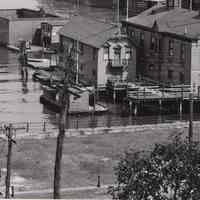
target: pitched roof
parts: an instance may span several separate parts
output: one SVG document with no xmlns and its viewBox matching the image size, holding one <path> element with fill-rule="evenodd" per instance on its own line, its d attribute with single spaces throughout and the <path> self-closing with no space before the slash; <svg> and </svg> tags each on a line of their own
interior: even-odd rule
<svg viewBox="0 0 200 200">
<path fill-rule="evenodd" d="M 135 17 L 129 18 L 127 22 L 128 23 L 149 28 L 153 27 L 156 22 L 158 29 L 159 32 L 170 33 L 188 38 L 193 39 L 197 39 L 200 35 L 200 16 L 198 11 L 189 10 L 176 7 L 172 9 L 169 9 L 165 6 L 159 5 L 157 5 L 145 11 L 139 15 Z"/>
<path fill-rule="evenodd" d="M 85 17 L 79 16 L 75 16 L 67 23 L 64 26 L 60 31 L 59 34 L 75 40 L 79 40 L 81 42 L 89 45 L 98 48 L 102 45 L 111 37 L 116 34 L 118 30 L 116 26 L 115 25 L 102 22 L 90 19 Z"/>
</svg>

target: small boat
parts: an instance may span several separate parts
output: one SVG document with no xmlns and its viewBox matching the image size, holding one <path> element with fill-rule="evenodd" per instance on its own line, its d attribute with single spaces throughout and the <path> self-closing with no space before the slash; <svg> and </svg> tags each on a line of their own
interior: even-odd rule
<svg viewBox="0 0 200 200">
<path fill-rule="evenodd" d="M 20 48 L 17 47 L 13 45 L 8 45 L 6 46 L 8 50 L 15 51 L 16 52 L 20 52 Z"/>
<path fill-rule="evenodd" d="M 95 106 L 90 105 L 89 100 L 90 92 L 85 88 L 70 87 L 68 90 L 70 94 L 69 113 L 70 115 L 81 114 L 89 114 L 93 113 L 98 114 L 104 113 L 108 111 L 108 109 L 106 106 L 96 103 Z M 57 96 L 57 90 L 54 88 L 49 87 L 47 86 L 43 86 L 43 93 L 40 97 L 40 103 L 41 103 L 51 110 L 55 112 L 59 113 L 62 108 L 58 101 Z"/>
<path fill-rule="evenodd" d="M 27 61 L 28 66 L 29 66 L 35 69 L 49 69 L 49 68 L 51 64 L 49 59 L 42 59 L 32 58 L 28 58 Z"/>
<path fill-rule="evenodd" d="M 32 78 L 34 81 L 38 81 L 45 84 L 50 83 L 50 74 L 42 70 L 39 70 L 33 73 Z"/>
</svg>

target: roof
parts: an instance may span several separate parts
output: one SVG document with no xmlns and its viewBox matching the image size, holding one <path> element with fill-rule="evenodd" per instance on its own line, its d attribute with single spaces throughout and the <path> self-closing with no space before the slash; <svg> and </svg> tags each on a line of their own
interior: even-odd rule
<svg viewBox="0 0 200 200">
<path fill-rule="evenodd" d="M 118 29 L 115 25 L 90 19 L 85 17 L 79 16 L 75 16 L 67 23 L 64 26 L 60 31 L 60 35 L 62 35 L 75 40 L 78 40 L 83 43 L 94 47 L 98 48 L 104 44 L 107 40 L 118 32 Z"/>
<path fill-rule="evenodd" d="M 44 12 L 44 15 L 40 10 L 36 10 L 25 8 L 21 8 L 19 9 L 0 9 L 0 17 L 11 21 L 21 20 L 19 21 L 27 20 L 31 20 L 43 18 L 44 19 L 53 19 L 55 18 L 60 19 L 60 17 L 59 16 Z"/>
<path fill-rule="evenodd" d="M 48 23 L 49 24 L 53 26 L 63 26 L 70 20 L 63 18 L 58 18 L 60 19 L 49 20 Z"/>
<path fill-rule="evenodd" d="M 182 36 L 189 39 L 197 39 L 200 35 L 200 15 L 198 11 L 189 10 L 177 7 L 169 9 L 165 6 L 161 5 L 157 5 L 147 10 L 135 17 L 129 18 L 128 21 L 123 21 L 123 22 L 131 24 L 138 26 L 142 26 L 148 28 L 153 28 L 156 23 L 157 29 L 160 32 L 174 34 L 180 36 Z"/>
</svg>

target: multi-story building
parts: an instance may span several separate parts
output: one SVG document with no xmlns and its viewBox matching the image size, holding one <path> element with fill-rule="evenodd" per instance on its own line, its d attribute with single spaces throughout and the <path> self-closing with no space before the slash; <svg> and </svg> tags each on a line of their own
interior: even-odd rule
<svg viewBox="0 0 200 200">
<path fill-rule="evenodd" d="M 166 5 L 158 5 L 147 10 L 135 17 L 130 18 L 127 20 L 122 21 L 122 25 L 123 29 L 126 29 L 127 33 L 135 42 L 138 46 L 137 53 L 137 74 L 159 81 L 162 81 L 166 83 L 183 84 L 194 84 L 200 87 L 200 42 L 199 38 L 200 32 L 200 15 L 198 11 L 192 11 L 194 10 L 180 8 L 178 1 L 168 0 Z"/>
<path fill-rule="evenodd" d="M 108 80 L 127 80 L 132 81 L 135 79 L 136 59 L 136 50 L 135 46 L 131 40 L 125 35 L 121 35 L 119 32 L 119 28 L 114 25 L 101 22 L 93 20 L 79 16 L 74 16 L 60 31 L 60 44 L 63 51 L 61 55 L 61 63 L 63 66 L 65 58 L 72 47 L 76 49 L 73 54 L 74 58 L 76 62 L 76 66 L 74 71 L 78 72 L 78 77 L 80 81 L 84 81 L 87 85 L 106 84 Z"/>
</svg>

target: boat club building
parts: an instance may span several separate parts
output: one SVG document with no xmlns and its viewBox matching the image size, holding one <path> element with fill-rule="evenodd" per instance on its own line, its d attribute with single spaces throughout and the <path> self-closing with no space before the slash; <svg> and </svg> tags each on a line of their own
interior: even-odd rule
<svg viewBox="0 0 200 200">
<path fill-rule="evenodd" d="M 70 48 L 74 47 L 74 48 L 78 50 L 74 53 L 74 58 L 76 61 L 79 79 L 84 81 L 87 85 L 97 85 L 106 84 L 108 80 L 113 81 L 131 81 L 135 80 L 136 60 L 136 48 L 133 42 L 125 35 L 120 34 L 118 29 L 115 25 L 93 20 L 84 17 L 78 16 L 74 16 L 60 31 L 60 41 L 61 49 L 64 49 L 60 59 L 62 64 L 64 63 L 63 60 Z"/>
</svg>

